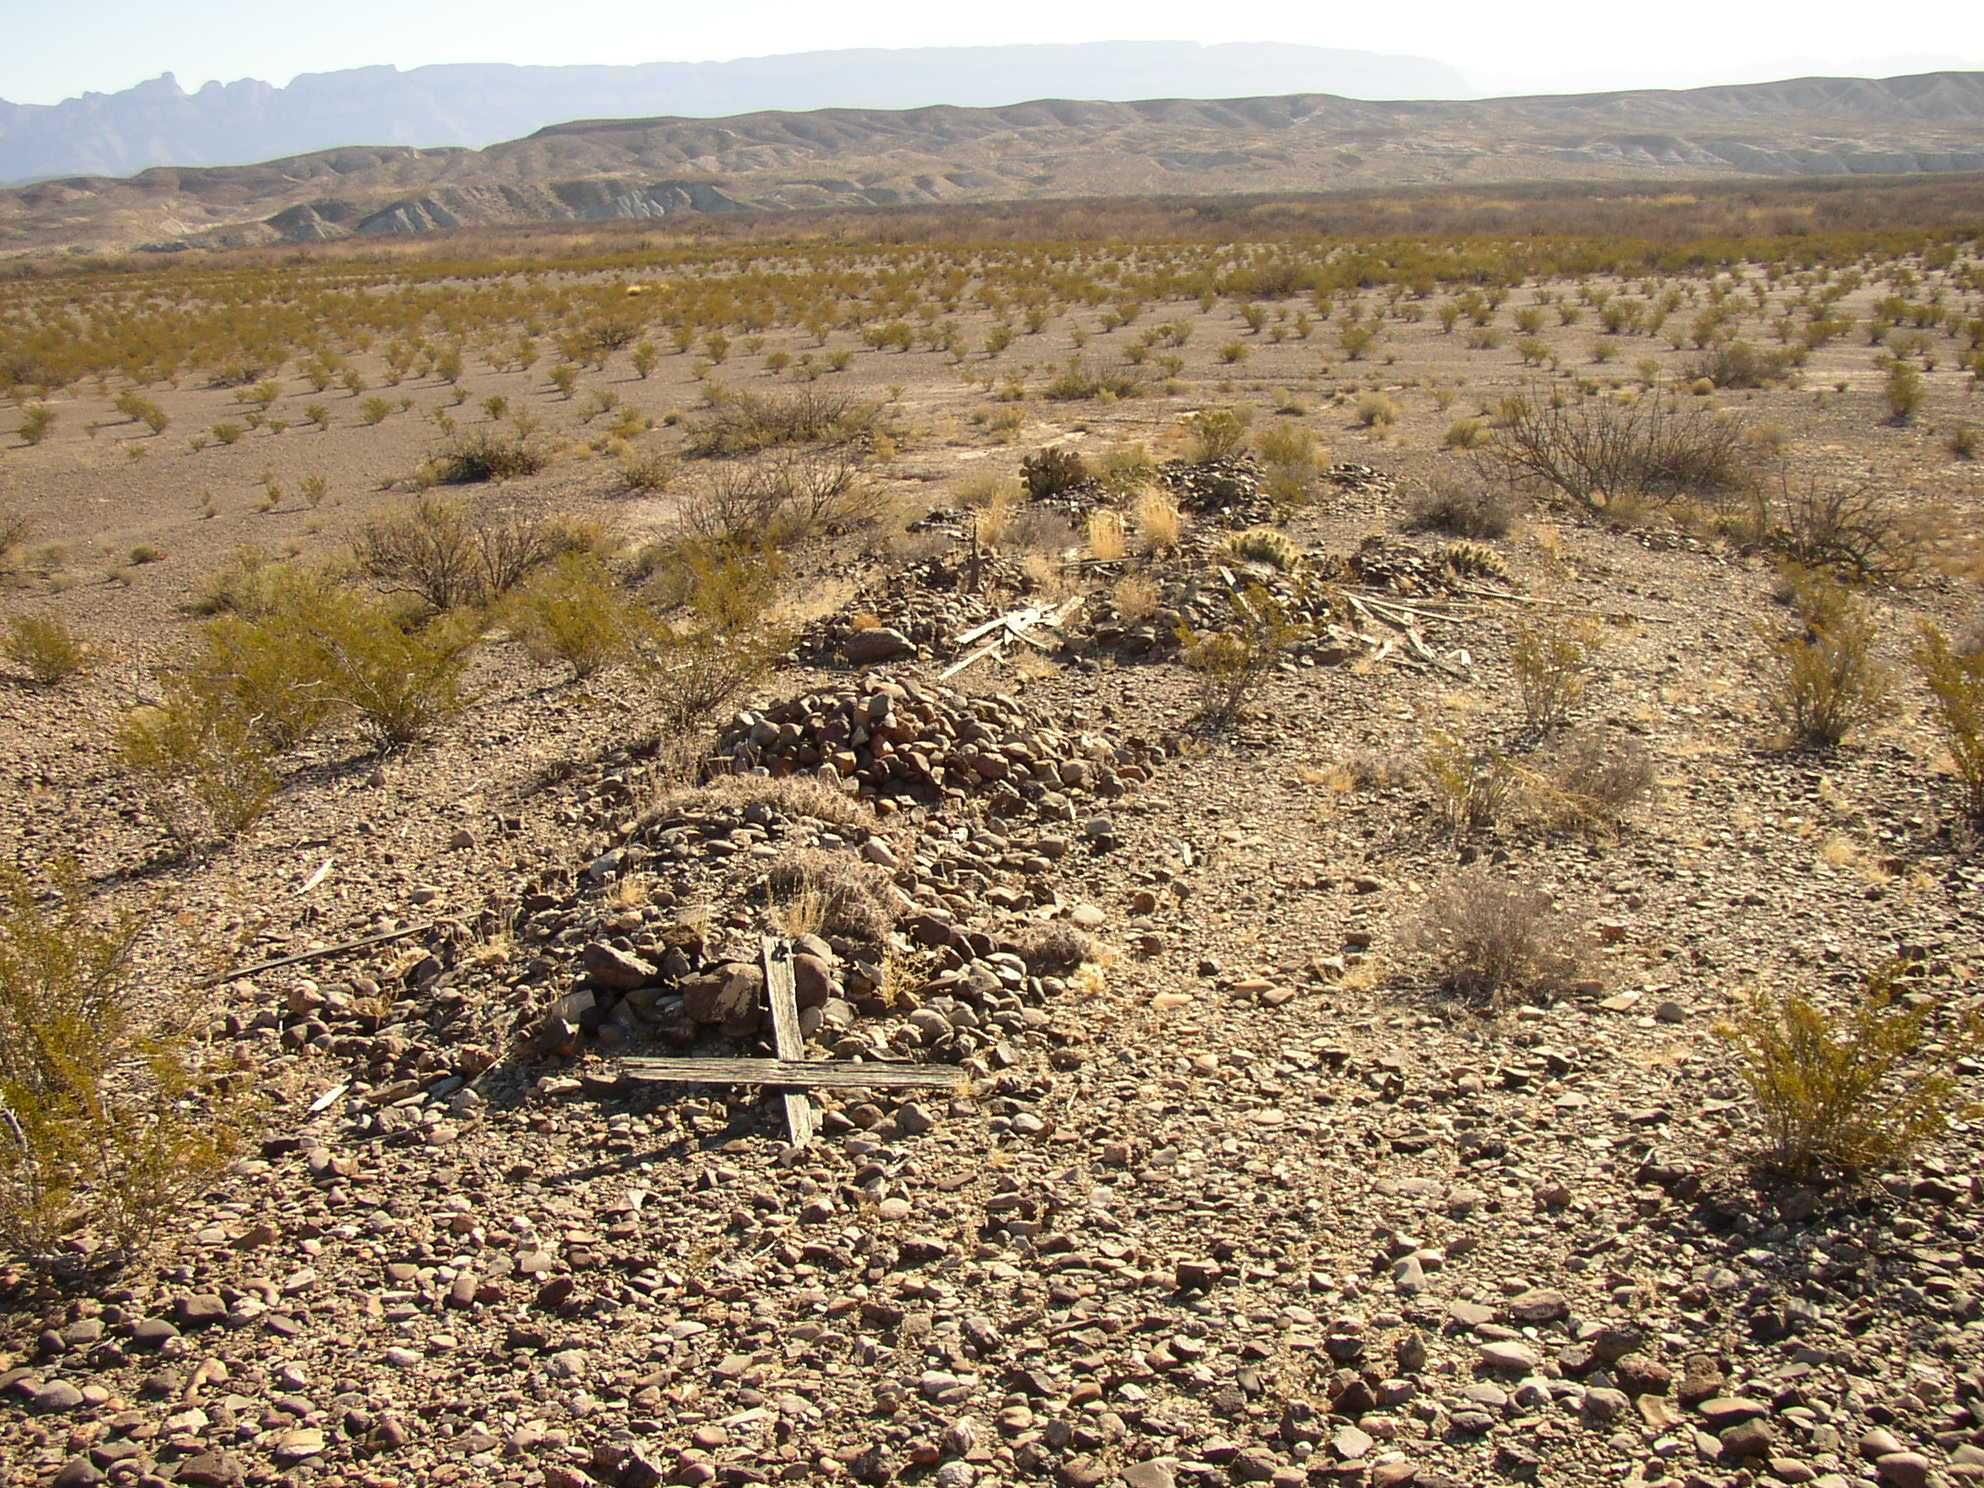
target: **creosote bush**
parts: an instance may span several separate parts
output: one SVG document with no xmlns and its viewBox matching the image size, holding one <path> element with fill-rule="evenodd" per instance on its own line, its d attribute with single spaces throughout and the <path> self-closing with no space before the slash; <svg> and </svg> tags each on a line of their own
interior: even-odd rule
<svg viewBox="0 0 1984 1488">
<path fill-rule="evenodd" d="M 1234 624 L 1226 629 L 1200 634 L 1181 622 L 1177 633 L 1183 663 L 1199 677 L 1201 694 L 1200 719 L 1213 728 L 1227 727 L 1238 721 L 1278 667 L 1283 651 L 1309 634 L 1306 627 L 1289 620 L 1283 606 L 1260 584 L 1249 585 L 1239 597 Z"/>
<path fill-rule="evenodd" d="M 90 649 L 65 622 L 54 616 L 24 615 L 10 620 L 0 646 L 9 661 L 38 687 L 53 687 L 85 672 L 90 664 Z"/>
<path fill-rule="evenodd" d="M 1878 631 L 1867 604 L 1822 574 L 1800 573 L 1790 578 L 1797 615 L 1792 626 L 1761 627 L 1766 650 L 1762 688 L 1766 708 L 1794 745 L 1822 749 L 1838 747 L 1857 729 L 1882 717 L 1893 692 L 1892 671 L 1874 654 Z"/>
<path fill-rule="evenodd" d="M 1974 1028 L 1960 1041 L 1932 1043 L 1928 1023 L 1933 1001 L 1904 1000 L 1905 985 L 1896 966 L 1875 971 L 1845 1010 L 1834 1013 L 1798 995 L 1759 990 L 1715 1031 L 1735 1052 L 1763 1129 L 1762 1165 L 1770 1169 L 1805 1178 L 1830 1170 L 1849 1174 L 1894 1164 L 1941 1130 L 1958 1108 L 1955 1060 L 1976 1043 Z"/>
<path fill-rule="evenodd" d="M 1962 789 L 1963 808 L 1974 821 L 1984 822 L 1984 649 L 1971 649 L 1967 654 L 1952 645 L 1937 627 L 1924 623 L 1914 657 L 1932 700 L 1932 717 Z"/>
<path fill-rule="evenodd" d="M 236 837 L 262 815 L 278 786 L 267 747 L 256 734 L 254 716 L 246 714 L 229 693 L 207 689 L 191 678 L 170 684 L 162 700 L 133 710 L 121 721 L 115 738 L 119 763 L 134 778 L 151 815 L 166 829 L 182 854 L 200 854 Z"/>
<path fill-rule="evenodd" d="M 1556 909 L 1550 894 L 1481 866 L 1463 870 L 1434 891 L 1417 918 L 1412 935 L 1416 948 L 1431 959 L 1437 984 L 1448 993 L 1482 1007 L 1496 1007 L 1512 996 L 1548 995 L 1561 991 L 1578 976 L 1584 956 L 1580 928 Z"/>
<path fill-rule="evenodd" d="M 1457 842 L 1477 833 L 1492 831 L 1507 818 L 1515 796 L 1519 773 L 1507 753 L 1491 745 L 1470 745 L 1447 731 L 1433 731 L 1418 762 L 1418 771 L 1430 793 L 1434 816 Z"/>
<path fill-rule="evenodd" d="M 435 484 L 454 485 L 504 481 L 538 473 L 545 467 L 548 458 L 532 438 L 522 434 L 502 436 L 482 427 L 453 436 L 441 449 L 429 456 L 422 473 Z"/>
<path fill-rule="evenodd" d="M 1202 465 L 1236 457 L 1244 447 L 1251 418 L 1249 410 L 1227 407 L 1200 411 L 1189 420 L 1190 447 L 1188 457 L 1192 463 Z"/>
<path fill-rule="evenodd" d="M 78 1240 L 101 1242 L 127 1255 L 182 1212 L 182 1206 L 218 1175 L 239 1148 L 248 1115 L 245 1097 L 228 1090 L 194 1038 L 141 997 L 130 955 L 144 921 L 136 915 L 101 921 L 91 915 L 79 871 L 58 865 L 52 905 L 16 868 L 0 868 L 0 1248 L 31 1263 L 48 1264 L 83 1252 Z"/>
<path fill-rule="evenodd" d="M 501 613 L 507 627 L 537 660 L 565 664 L 575 681 L 583 681 L 603 669 L 632 655 L 646 627 L 649 612 L 615 582 L 603 561 L 591 553 L 568 553 L 538 572 L 509 596 Z"/>
<path fill-rule="evenodd" d="M 1518 696 L 1528 728 L 1538 735 L 1565 725 L 1583 698 L 1599 643 L 1599 632 L 1593 623 L 1546 624 L 1537 622 L 1519 628 L 1511 648 L 1511 662 L 1517 685 Z"/>
</svg>

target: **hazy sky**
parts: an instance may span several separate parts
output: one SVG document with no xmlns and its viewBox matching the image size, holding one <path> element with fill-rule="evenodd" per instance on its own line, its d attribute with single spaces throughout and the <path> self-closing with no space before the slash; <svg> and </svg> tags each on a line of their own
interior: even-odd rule
<svg viewBox="0 0 1984 1488">
<path fill-rule="evenodd" d="M 1867 75 L 1984 64 L 1984 2 L 1936 0 L 1883 12 L 1899 23 L 1882 29 L 1874 51 L 1856 51 L 1876 22 L 1864 1 L 1667 0 L 1654 6 L 1604 6 L 1585 0 L 1537 0 L 1513 6 L 1428 0 L 1408 4 L 1286 3 L 1216 6 L 1179 0 L 1007 0 L 995 5 L 943 5 L 924 0 L 733 0 L 716 4 L 663 0 L 456 0 L 338 0 L 308 4 L 196 0 L 92 0 L 86 4 L 0 0 L 0 99 L 47 104 L 86 90 L 111 92 L 170 70 L 189 91 L 209 79 L 287 82 L 297 73 L 381 63 L 485 62 L 590 63 L 720 59 L 830 48 L 1132 39 L 1289 42 L 1424 55 L 1455 65 L 1480 92 L 1689 85 L 1823 72 Z"/>
</svg>

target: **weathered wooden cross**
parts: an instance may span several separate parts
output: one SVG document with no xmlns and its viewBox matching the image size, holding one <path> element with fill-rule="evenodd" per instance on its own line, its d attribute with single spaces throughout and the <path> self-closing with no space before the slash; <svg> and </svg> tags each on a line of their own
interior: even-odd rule
<svg viewBox="0 0 1984 1488">
<path fill-rule="evenodd" d="M 790 943 L 765 936 L 760 953 L 773 1021 L 775 1058 L 667 1057 L 625 1057 L 618 1061 L 619 1071 L 632 1080 L 675 1083 L 752 1084 L 781 1089 L 788 1128 L 794 1147 L 805 1147 L 817 1132 L 817 1116 L 806 1089 L 957 1089 L 964 1081 L 963 1071 L 942 1066 L 846 1061 L 806 1061 L 799 1022 Z"/>
</svg>

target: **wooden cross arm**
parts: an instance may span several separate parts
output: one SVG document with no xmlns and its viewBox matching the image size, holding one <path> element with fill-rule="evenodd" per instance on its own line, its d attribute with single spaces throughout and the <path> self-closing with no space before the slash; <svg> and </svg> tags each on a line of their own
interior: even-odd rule
<svg viewBox="0 0 1984 1488">
<path fill-rule="evenodd" d="M 675 1083 L 748 1084 L 795 1089 L 959 1089 L 966 1083 L 965 1072 L 951 1066 L 843 1061 L 813 1061 L 745 1058 L 651 1057 L 626 1057 L 617 1061 L 617 1068 L 625 1077 L 638 1081 Z"/>
</svg>

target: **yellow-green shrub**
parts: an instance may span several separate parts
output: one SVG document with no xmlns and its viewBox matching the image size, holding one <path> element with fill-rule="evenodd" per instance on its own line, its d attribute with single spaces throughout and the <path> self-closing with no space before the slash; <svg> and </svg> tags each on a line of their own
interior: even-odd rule
<svg viewBox="0 0 1984 1488">
<path fill-rule="evenodd" d="M 1932 1044 L 1927 1026 L 1930 1003 L 1904 1004 L 1898 971 L 1891 967 L 1873 974 L 1845 1012 L 1834 1014 L 1797 995 L 1756 991 L 1737 1013 L 1717 1025 L 1717 1034 L 1735 1050 L 1763 1127 L 1762 1161 L 1770 1167 L 1803 1176 L 1828 1167 L 1852 1172 L 1901 1160 L 1924 1139 L 1942 1130 L 1955 1106 L 1957 1044 Z"/>
<path fill-rule="evenodd" d="M 215 1082 L 213 1064 L 185 1028 L 160 1016 L 155 1000 L 139 997 L 130 954 L 143 922 L 134 915 L 98 923 L 89 913 L 80 873 L 67 863 L 56 870 L 57 902 L 46 909 L 33 884 L 15 868 L 0 868 L 0 1138 L 0 1248 L 34 1262 L 47 1263 L 91 1231 L 128 1253 L 169 1220 L 230 1161 L 244 1134 L 245 1100 Z"/>
</svg>

